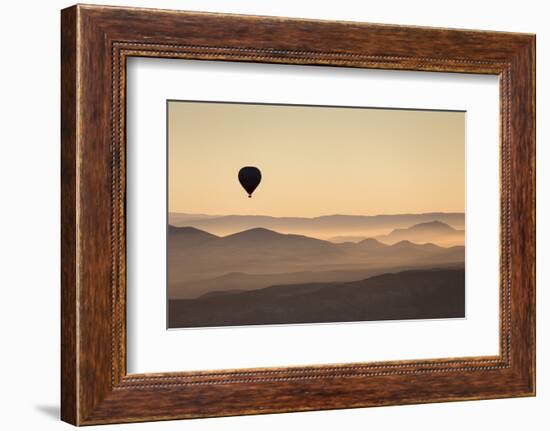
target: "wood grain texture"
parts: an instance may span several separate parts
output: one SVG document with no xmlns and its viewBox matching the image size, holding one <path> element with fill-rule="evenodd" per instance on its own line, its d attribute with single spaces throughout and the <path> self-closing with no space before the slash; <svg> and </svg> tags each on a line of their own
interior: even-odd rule
<svg viewBox="0 0 550 431">
<path fill-rule="evenodd" d="M 198 417 L 311 410 L 535 395 L 535 198 L 534 85 L 535 39 L 533 35 L 320 21 L 93 6 L 76 6 L 62 11 L 62 413 L 63 420 L 78 425 Z M 279 368 L 126 375 L 125 339 L 125 180 L 125 141 L 126 58 L 136 56 L 372 68 L 496 74 L 500 76 L 501 132 L 501 345 L 498 357 L 443 358 L 430 360 Z"/>
<path fill-rule="evenodd" d="M 78 399 L 77 390 L 77 338 L 76 255 L 76 215 L 77 211 L 76 198 L 76 104 L 77 98 L 76 67 L 77 61 L 76 38 L 77 29 L 76 24 L 76 8 L 68 9 L 62 16 L 61 29 L 61 206 L 61 253 L 62 257 L 61 276 L 62 289 L 61 297 L 61 417 L 66 421 L 72 423 L 77 422 Z"/>
</svg>

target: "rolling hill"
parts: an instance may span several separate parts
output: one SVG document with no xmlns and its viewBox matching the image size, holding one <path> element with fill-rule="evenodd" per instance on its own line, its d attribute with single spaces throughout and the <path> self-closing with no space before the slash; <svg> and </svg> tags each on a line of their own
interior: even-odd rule
<svg viewBox="0 0 550 431">
<path fill-rule="evenodd" d="M 340 322 L 405 319 L 450 318 L 464 317 L 465 309 L 464 269 L 449 269 L 416 270 L 384 274 L 356 281 L 347 282 L 313 283 L 277 285 L 251 291 L 231 291 L 210 293 L 196 299 L 174 299 L 169 301 L 169 328 L 273 324 Z"/>
<path fill-rule="evenodd" d="M 402 241 L 392 245 L 387 245 L 371 238 L 355 243 L 338 244 L 301 235 L 283 234 L 263 228 L 255 228 L 223 237 L 218 236 L 190 227 L 170 227 L 168 231 L 168 280 L 169 298 L 193 298 L 213 290 L 256 289 L 272 284 L 314 281 L 351 281 L 382 272 L 390 268 L 408 269 L 418 267 L 434 267 L 464 264 L 464 247 L 445 248 L 430 244 L 417 244 L 407 241 Z"/>
</svg>

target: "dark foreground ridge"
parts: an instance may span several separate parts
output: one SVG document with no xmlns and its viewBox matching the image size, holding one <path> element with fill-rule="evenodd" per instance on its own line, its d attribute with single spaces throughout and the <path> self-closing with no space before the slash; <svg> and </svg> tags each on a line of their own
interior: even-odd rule
<svg viewBox="0 0 550 431">
<path fill-rule="evenodd" d="M 465 316 L 465 275 L 464 268 L 459 269 L 440 269 L 414 270 L 395 273 L 389 273 L 353 282 L 315 283 L 280 285 L 245 292 L 239 291 L 220 292 L 195 299 L 169 300 L 169 328 L 255 325 L 367 321 L 442 318 L 459 318 Z"/>
</svg>

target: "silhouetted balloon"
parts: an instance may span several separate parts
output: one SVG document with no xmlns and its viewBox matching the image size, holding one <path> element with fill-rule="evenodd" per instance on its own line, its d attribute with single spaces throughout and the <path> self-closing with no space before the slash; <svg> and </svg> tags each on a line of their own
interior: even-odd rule
<svg viewBox="0 0 550 431">
<path fill-rule="evenodd" d="M 255 167 L 247 166 L 242 168 L 241 168 L 238 174 L 238 178 L 241 185 L 246 191 L 250 198 L 252 194 L 259 184 L 261 180 L 261 173 L 259 169 Z"/>
</svg>

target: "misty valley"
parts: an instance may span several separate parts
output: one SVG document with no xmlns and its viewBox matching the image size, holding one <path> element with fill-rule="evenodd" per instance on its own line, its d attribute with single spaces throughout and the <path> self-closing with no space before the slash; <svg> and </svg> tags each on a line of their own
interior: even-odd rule
<svg viewBox="0 0 550 431">
<path fill-rule="evenodd" d="M 339 215 L 311 218 L 228 215 L 224 216 L 170 213 L 167 239 L 168 279 L 168 328 L 208 327 L 246 325 L 338 322 L 465 317 L 464 213 L 437 213 L 364 216 Z"/>
</svg>

